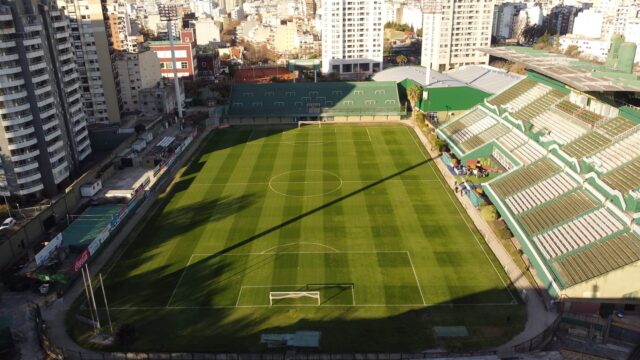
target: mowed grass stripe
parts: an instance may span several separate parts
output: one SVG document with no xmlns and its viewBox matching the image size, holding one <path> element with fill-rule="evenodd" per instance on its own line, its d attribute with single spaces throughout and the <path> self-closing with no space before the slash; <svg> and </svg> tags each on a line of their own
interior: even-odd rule
<svg viewBox="0 0 640 360">
<path fill-rule="evenodd" d="M 364 191 L 362 195 L 364 206 L 363 208 L 366 212 L 372 237 L 371 240 L 376 251 L 385 250 L 389 250 L 386 244 L 390 237 L 397 239 L 400 234 L 394 222 L 394 215 L 387 204 L 390 199 L 388 199 L 384 183 L 380 183 Z M 382 175 L 379 169 L 374 149 L 373 143 L 353 143 L 355 147 L 357 168 L 359 173 L 359 178 L 364 178 L 381 179 Z M 369 264 L 367 265 L 358 263 L 354 268 L 362 272 L 366 271 L 370 271 L 371 284 L 367 284 L 367 289 L 378 294 L 380 299 L 384 299 L 383 303 L 395 303 L 392 292 L 387 292 L 387 286 L 392 284 L 386 284 L 383 272 L 384 270 L 380 265 L 381 259 L 375 254 L 376 263 Z M 373 299 L 377 297 L 373 294 L 369 293 L 365 299 L 358 302 L 368 302 L 367 299 Z"/>
</svg>

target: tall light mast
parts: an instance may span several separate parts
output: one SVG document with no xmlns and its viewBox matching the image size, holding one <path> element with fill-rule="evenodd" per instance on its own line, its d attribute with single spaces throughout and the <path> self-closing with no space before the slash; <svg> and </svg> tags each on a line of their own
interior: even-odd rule
<svg viewBox="0 0 640 360">
<path fill-rule="evenodd" d="M 163 4 L 157 3 L 160 19 L 167 22 L 167 26 L 169 38 L 170 48 L 172 59 L 176 102 L 179 120 L 183 118 L 183 112 L 180 91 L 180 87 L 177 69 L 177 64 L 175 52 L 173 32 L 173 21 L 178 20 L 179 18 L 176 4 Z"/>
</svg>

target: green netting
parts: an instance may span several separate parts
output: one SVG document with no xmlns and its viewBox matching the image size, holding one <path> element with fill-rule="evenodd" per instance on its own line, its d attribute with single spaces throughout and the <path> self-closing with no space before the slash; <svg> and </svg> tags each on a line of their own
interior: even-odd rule
<svg viewBox="0 0 640 360">
<path fill-rule="evenodd" d="M 474 106 L 483 102 L 485 98 L 486 98 L 492 95 L 483 91 L 470 87 L 444 87 L 440 88 L 432 88 L 424 90 L 428 92 L 428 101 L 421 101 L 420 108 L 423 112 L 436 112 L 443 111 L 466 110 L 471 108 Z"/>
<path fill-rule="evenodd" d="M 402 115 L 404 112 L 399 99 L 397 86 L 395 82 L 327 82 L 323 83 L 284 83 L 262 84 L 235 84 L 231 92 L 229 109 L 227 115 L 235 117 L 274 116 L 293 117 L 326 116 L 367 115 Z"/>
<path fill-rule="evenodd" d="M 114 215 L 119 212 L 123 205 L 121 204 L 107 204 L 105 205 L 91 206 L 84 211 L 81 215 L 74 219 L 69 226 L 62 233 L 64 244 L 70 246 L 88 246 L 102 230 L 106 226 L 112 221 Z"/>
</svg>

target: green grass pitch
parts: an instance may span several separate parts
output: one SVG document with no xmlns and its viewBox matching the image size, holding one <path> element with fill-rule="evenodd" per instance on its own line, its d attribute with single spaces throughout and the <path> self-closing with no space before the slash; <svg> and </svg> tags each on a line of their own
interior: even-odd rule
<svg viewBox="0 0 640 360">
<path fill-rule="evenodd" d="M 137 350 L 174 351 L 257 351 L 266 349 L 258 342 L 261 333 L 320 329 L 324 351 L 412 351 L 438 346 L 465 350 L 485 347 L 505 342 L 522 327 L 525 315 L 499 265 L 426 154 L 412 130 L 403 126 L 329 126 L 296 128 L 270 127 L 241 127 L 215 131 L 173 185 L 173 190 L 160 200 L 155 211 L 111 264 L 104 280 L 115 323 L 132 323 L 136 328 L 136 342 L 130 347 Z M 444 341 L 434 336 L 433 326 L 466 326 L 471 336 Z M 321 299 L 306 297 L 269 301 L 270 292 L 298 292 L 317 291 Z"/>
</svg>

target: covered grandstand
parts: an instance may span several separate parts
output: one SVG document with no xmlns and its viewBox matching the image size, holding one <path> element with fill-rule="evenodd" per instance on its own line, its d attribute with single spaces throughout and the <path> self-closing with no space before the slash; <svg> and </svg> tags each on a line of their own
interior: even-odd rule
<svg viewBox="0 0 640 360">
<path fill-rule="evenodd" d="M 293 123 L 300 120 L 347 121 L 374 121 L 399 120 L 406 113 L 404 105 L 400 101 L 396 82 L 323 82 L 321 83 L 285 83 L 263 84 L 237 84 L 233 86 L 230 98 L 229 107 L 225 116 L 228 123 L 238 125 L 244 124 L 275 123 Z"/>
<path fill-rule="evenodd" d="M 553 297 L 563 299 L 589 299 L 596 302 L 614 301 L 633 302 L 640 300 L 640 283 L 629 279 L 640 279 L 640 175 L 640 110 L 613 102 L 614 94 L 582 92 L 561 82 L 535 72 L 529 72 L 527 77 L 438 129 L 438 136 L 447 141 L 451 152 L 462 161 L 491 156 L 509 171 L 483 185 L 485 191 L 513 232 L 540 279 Z M 625 86 L 636 92 L 640 91 L 640 83 L 626 82 Z"/>
</svg>

